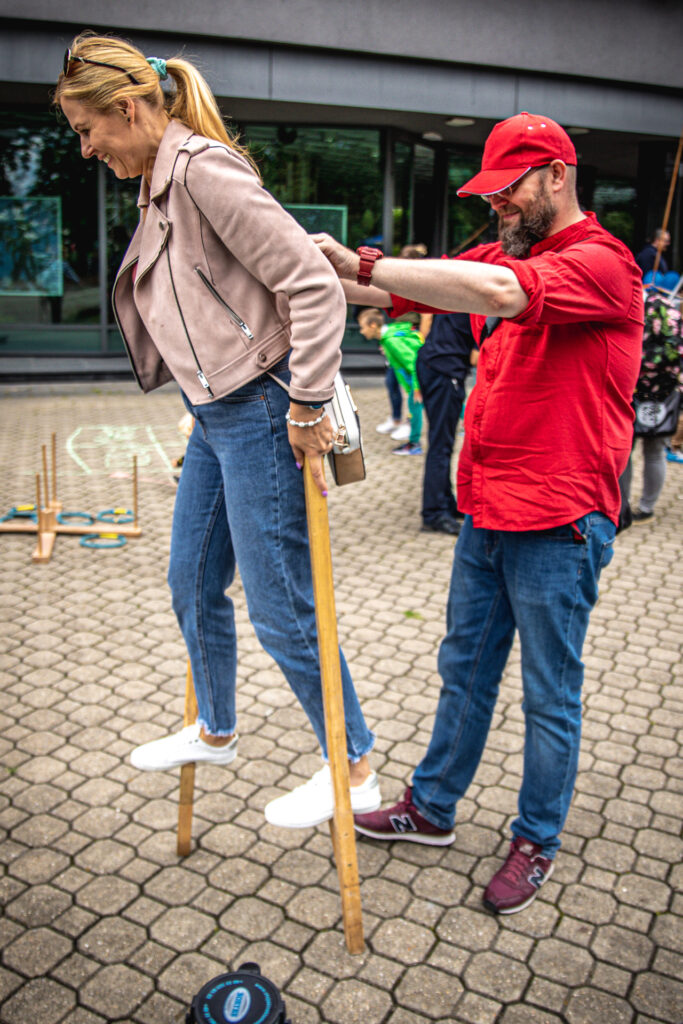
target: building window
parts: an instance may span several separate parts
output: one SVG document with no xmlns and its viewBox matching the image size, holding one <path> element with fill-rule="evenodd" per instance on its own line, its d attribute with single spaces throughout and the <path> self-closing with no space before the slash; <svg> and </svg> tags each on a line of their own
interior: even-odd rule
<svg viewBox="0 0 683 1024">
<path fill-rule="evenodd" d="M 85 351 L 99 349 L 100 291 L 97 220 L 98 173 L 94 162 L 83 160 L 73 131 L 49 112 L 2 110 L 0 114 L 0 322 L 2 326 L 2 351 Z"/>
<path fill-rule="evenodd" d="M 345 220 L 346 236 L 338 239 L 353 247 L 381 235 L 382 195 L 382 177 L 380 161 L 380 133 L 374 130 L 326 127 L 248 124 L 243 130 L 242 140 L 247 144 L 261 171 L 265 185 L 275 198 L 297 216 L 297 207 L 320 207 L 320 227 L 340 225 L 339 231 L 330 232 L 336 235 L 341 233 L 341 223 Z M 313 226 L 313 210 L 300 218 L 306 227 Z"/>
<path fill-rule="evenodd" d="M 626 244 L 629 248 L 633 249 L 635 242 L 635 210 L 637 195 L 635 187 L 627 181 L 616 179 L 605 179 L 597 178 L 594 188 L 591 207 L 603 227 Z"/>
<path fill-rule="evenodd" d="M 448 253 L 455 254 L 483 241 L 490 241 L 488 228 L 491 224 L 490 207 L 484 205 L 478 197 L 470 197 L 458 198 L 456 190 L 480 171 L 480 159 L 451 152 L 449 156 L 448 173 L 448 206 L 447 229 Z"/>
</svg>

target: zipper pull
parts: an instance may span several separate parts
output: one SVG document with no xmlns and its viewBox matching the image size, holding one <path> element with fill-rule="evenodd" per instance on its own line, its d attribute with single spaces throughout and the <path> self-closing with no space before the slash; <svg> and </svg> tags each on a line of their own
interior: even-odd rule
<svg viewBox="0 0 683 1024">
<path fill-rule="evenodd" d="M 207 392 L 210 397 L 214 397 L 212 391 L 208 381 L 201 369 L 199 369 L 196 374 L 202 386 Z"/>
<path fill-rule="evenodd" d="M 253 340 L 254 336 L 247 324 L 236 315 L 236 320 L 238 325 L 243 332 L 249 340 Z"/>
</svg>

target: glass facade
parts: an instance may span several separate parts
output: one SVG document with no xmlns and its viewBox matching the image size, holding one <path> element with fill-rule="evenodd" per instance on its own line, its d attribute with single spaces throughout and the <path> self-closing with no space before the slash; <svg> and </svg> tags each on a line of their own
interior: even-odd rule
<svg viewBox="0 0 683 1024">
<path fill-rule="evenodd" d="M 138 220 L 136 181 L 118 181 L 99 161 L 82 159 L 77 138 L 67 124 L 48 111 L 0 109 L 0 354 L 122 354 L 123 347 L 113 320 L 110 297 L 114 276 Z M 373 128 L 251 123 L 241 126 L 242 137 L 259 163 L 267 189 L 310 231 L 326 230 L 353 248 L 361 244 L 383 245 L 383 223 L 393 224 L 392 254 L 397 254 L 405 243 L 424 242 L 432 255 L 462 251 L 478 241 L 490 240 L 491 210 L 476 198 L 457 200 L 456 189 L 479 169 L 480 154 L 426 144 L 420 139 Z M 632 246 L 637 192 L 630 181 L 596 180 L 591 203 L 604 226 Z M 343 340 L 346 349 L 376 350 L 362 339 L 351 317 Z M 390 188 L 385 207 L 385 182 Z"/>
<path fill-rule="evenodd" d="M 82 159 L 72 131 L 49 113 L 5 111 L 0 112 L 0 323 L 4 339 L 1 350 L 41 351 L 46 348 L 49 324 L 49 348 L 73 351 L 98 350 L 101 309 L 97 211 L 98 207 L 98 170 L 94 163 Z M 40 211 L 46 209 L 51 211 L 51 225 Z M 53 231 L 59 234 L 53 247 L 48 240 Z"/>
<path fill-rule="evenodd" d="M 339 239 L 354 248 L 381 233 L 382 198 L 382 170 L 380 156 L 380 132 L 376 130 L 280 125 L 263 125 L 249 124 L 243 128 L 242 137 L 259 165 L 267 189 L 296 216 L 298 206 L 309 207 L 311 218 L 315 207 L 319 208 L 318 221 L 307 218 L 306 228 L 324 230 L 344 220 L 346 235 Z M 329 209 L 345 210 L 345 218 L 332 217 Z"/>
</svg>

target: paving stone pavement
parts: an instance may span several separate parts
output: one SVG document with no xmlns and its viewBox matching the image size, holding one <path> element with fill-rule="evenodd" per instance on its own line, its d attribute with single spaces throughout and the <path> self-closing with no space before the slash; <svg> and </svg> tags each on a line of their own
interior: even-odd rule
<svg viewBox="0 0 683 1024">
<path fill-rule="evenodd" d="M 170 607 L 165 574 L 174 488 L 169 461 L 184 448 L 175 426 L 183 408 L 173 388 L 142 398 L 132 384 L 53 384 L 1 388 L 0 511 L 34 499 L 41 445 L 57 432 L 59 497 L 68 511 L 94 511 L 131 504 L 131 452 L 139 454 L 141 538 L 110 552 L 84 549 L 74 537 L 59 537 L 48 565 L 31 564 L 32 537 L 0 534 L 2 627 L 0 654 L 0 849 L 2 902 L 0 996 L 2 1024 L 94 1024 L 105 1021 L 165 1024 L 181 1021 L 192 995 L 216 974 L 253 959 L 282 990 L 292 1024 L 415 1024 L 422 1021 L 519 1024 L 566 1021 L 570 1024 L 678 1024 L 683 1018 L 682 790 L 683 465 L 671 464 L 655 520 L 618 538 L 586 644 L 585 727 L 577 789 L 554 875 L 528 911 L 498 920 L 482 911 L 481 892 L 507 848 L 506 828 L 514 816 L 523 745 L 519 649 L 513 650 L 481 767 L 459 812 L 454 846 L 443 849 L 360 840 L 358 846 L 366 953 L 352 958 L 344 949 L 337 881 L 327 827 L 289 832 L 265 824 L 264 803 L 302 781 L 320 765 L 313 736 L 288 686 L 252 636 L 239 583 L 234 587 L 241 649 L 238 696 L 241 742 L 238 759 L 229 768 L 197 767 L 193 852 L 181 861 L 174 852 L 179 772 L 139 773 L 127 761 L 132 746 L 177 728 L 182 718 L 185 653 Z M 378 745 L 373 756 L 386 800 L 398 798 L 429 738 L 438 692 L 436 649 L 442 634 L 453 539 L 418 532 L 422 458 L 392 458 L 392 442 L 372 429 L 387 414 L 384 390 L 376 382 L 355 389 L 365 429 L 368 480 L 330 493 L 329 499 L 340 635 Z"/>
</svg>

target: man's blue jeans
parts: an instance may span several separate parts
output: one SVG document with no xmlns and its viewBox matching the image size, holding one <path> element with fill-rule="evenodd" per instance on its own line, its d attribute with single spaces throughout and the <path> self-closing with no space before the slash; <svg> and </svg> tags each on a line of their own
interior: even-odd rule
<svg viewBox="0 0 683 1024">
<path fill-rule="evenodd" d="M 597 600 L 599 572 L 611 559 L 615 525 L 597 511 L 578 519 L 575 524 L 537 532 L 510 532 L 475 529 L 467 515 L 456 546 L 447 613 L 447 634 L 438 653 L 442 685 L 434 727 L 427 753 L 413 775 L 413 801 L 422 814 L 441 829 L 452 828 L 457 800 L 464 795 L 477 769 L 486 742 L 500 682 L 517 628 L 520 636 L 525 727 L 523 778 L 512 834 L 532 840 L 543 848 L 543 855 L 552 859 L 560 845 L 559 837 L 568 812 L 577 770 L 581 729 L 582 650 L 591 610 Z"/>
<path fill-rule="evenodd" d="M 237 653 L 233 602 L 226 592 L 239 568 L 251 621 L 260 642 L 277 662 L 311 722 L 325 757 L 325 729 L 302 473 L 298 470 L 288 440 L 285 415 L 290 403 L 286 392 L 272 379 L 264 375 L 224 398 L 198 407 L 183 400 L 196 421 L 183 462 L 173 520 L 169 577 L 174 607 L 190 657 L 201 722 L 212 735 L 230 735 L 236 728 L 235 700 Z M 366 726 L 345 659 L 341 657 L 348 757 L 357 762 L 372 746 L 375 739 Z M 285 362 L 274 369 L 286 383 L 289 375 Z"/>
</svg>

